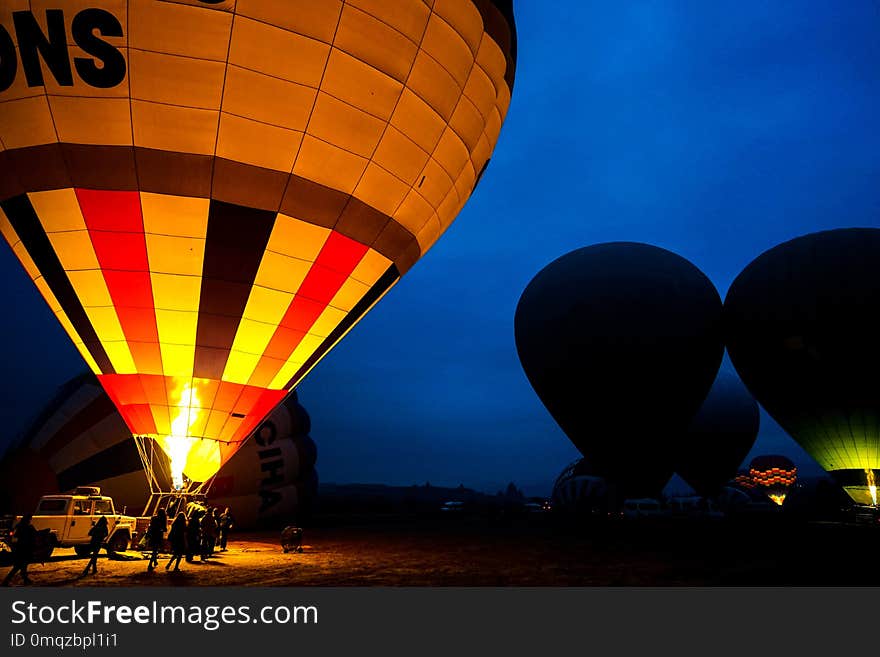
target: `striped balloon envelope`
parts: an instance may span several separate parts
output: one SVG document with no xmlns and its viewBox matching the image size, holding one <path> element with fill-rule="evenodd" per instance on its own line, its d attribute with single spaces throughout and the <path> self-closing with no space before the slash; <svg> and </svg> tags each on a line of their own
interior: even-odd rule
<svg viewBox="0 0 880 657">
<path fill-rule="evenodd" d="M 556 479 L 552 492 L 552 509 L 558 513 L 573 513 L 587 515 L 607 512 L 609 507 L 609 493 L 607 482 L 597 474 L 586 459 L 581 458 L 567 466 Z"/>
<path fill-rule="evenodd" d="M 513 84 L 516 43 L 511 0 L 77 0 L 58 4 L 41 0 L 0 0 L 0 228 L 26 270 L 135 435 L 151 439 L 170 457 L 176 486 L 210 479 L 274 407 L 435 242 L 467 201 L 490 159 L 508 109 Z"/>
</svg>

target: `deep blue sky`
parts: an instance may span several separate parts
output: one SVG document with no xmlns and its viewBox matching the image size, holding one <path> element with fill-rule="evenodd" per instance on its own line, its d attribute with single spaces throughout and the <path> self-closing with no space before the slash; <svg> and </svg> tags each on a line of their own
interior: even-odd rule
<svg viewBox="0 0 880 657">
<path fill-rule="evenodd" d="M 520 367 L 513 340 L 513 313 L 521 291 L 537 271 L 561 254 L 586 244 L 617 240 L 645 241 L 678 252 L 706 272 L 723 296 L 736 274 L 762 251 L 800 234 L 839 226 L 880 226 L 880 4 L 870 1 L 603 2 L 518 0 L 519 60 L 513 103 L 492 163 L 469 204 L 435 247 L 311 374 L 298 390 L 312 416 L 322 481 L 463 484 L 493 490 L 513 480 L 534 494 L 547 493 L 557 473 L 578 454 L 533 393 Z M 0 325 L 7 356 L 0 415 L 6 436 L 15 436 L 59 384 L 82 369 L 82 362 L 7 248 L 0 250 L 6 318 Z M 755 453 L 777 452 L 791 455 L 808 474 L 820 470 L 765 414 Z"/>
</svg>

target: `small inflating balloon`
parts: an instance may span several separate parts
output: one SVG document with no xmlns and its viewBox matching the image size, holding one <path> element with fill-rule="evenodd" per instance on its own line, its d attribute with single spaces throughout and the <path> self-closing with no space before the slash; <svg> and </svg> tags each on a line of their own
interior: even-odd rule
<svg viewBox="0 0 880 657">
<path fill-rule="evenodd" d="M 144 507 L 150 492 L 135 442 L 112 402 L 90 372 L 68 381 L 46 405 L 18 443 L 8 450 L 0 461 L 0 513 L 22 514 L 34 510 L 41 495 L 68 492 L 80 486 L 99 486 L 103 494 L 112 496 L 118 509 L 136 513 Z M 218 472 L 208 493 L 210 503 L 230 507 L 240 528 L 252 527 L 275 519 L 299 517 L 315 497 L 312 484 L 316 479 L 315 467 L 317 452 L 315 444 L 308 434 L 310 423 L 308 414 L 294 392 L 261 423 L 253 436 Z M 160 468 L 155 473 L 167 481 L 168 473 Z"/>
<path fill-rule="evenodd" d="M 784 504 L 789 490 L 797 480 L 797 469 L 794 463 L 787 457 L 780 455 L 764 455 L 753 458 L 749 467 L 749 475 L 755 489 L 763 493 L 776 504 L 780 506 Z"/>
</svg>

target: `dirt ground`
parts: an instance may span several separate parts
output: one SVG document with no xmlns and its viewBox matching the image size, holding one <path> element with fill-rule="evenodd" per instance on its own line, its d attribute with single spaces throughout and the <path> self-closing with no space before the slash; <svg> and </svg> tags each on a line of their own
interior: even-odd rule
<svg viewBox="0 0 880 657">
<path fill-rule="evenodd" d="M 303 553 L 282 553 L 278 531 L 234 535 L 227 552 L 217 553 L 205 563 L 182 563 L 181 573 L 165 572 L 163 560 L 158 571 L 147 573 L 146 558 L 133 551 L 113 560 L 101 555 L 98 575 L 79 577 L 86 562 L 69 550 L 57 550 L 49 562 L 31 566 L 32 581 L 38 586 L 431 586 L 547 586 L 880 585 L 880 571 L 876 557 L 880 543 L 880 529 L 827 523 L 783 523 L 774 518 L 771 522 L 628 522 L 591 528 L 563 526 L 547 521 L 500 525 L 462 519 L 439 522 L 389 522 L 305 529 Z M 8 570 L 0 567 L 0 577 Z"/>
</svg>

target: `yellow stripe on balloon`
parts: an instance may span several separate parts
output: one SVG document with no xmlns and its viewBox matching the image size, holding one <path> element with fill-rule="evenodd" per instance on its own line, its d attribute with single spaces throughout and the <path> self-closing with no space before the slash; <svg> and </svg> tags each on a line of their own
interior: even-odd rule
<svg viewBox="0 0 880 657">
<path fill-rule="evenodd" d="M 225 368 L 222 380 L 246 385 L 294 297 L 291 293 L 255 286 L 252 289 L 234 340 L 229 358 Z"/>
<path fill-rule="evenodd" d="M 105 281 L 74 191 L 70 189 L 29 193 L 28 197 L 67 276 L 98 338 L 102 344 L 114 369 L 117 374 L 136 373 L 136 367 Z"/>
<path fill-rule="evenodd" d="M 142 192 L 140 195 L 160 351 L 165 376 L 192 377 L 201 287 L 201 275 L 204 257 L 209 207 L 209 199 L 192 198 Z M 157 420 L 164 426 L 168 421 L 163 417 Z"/>
</svg>

